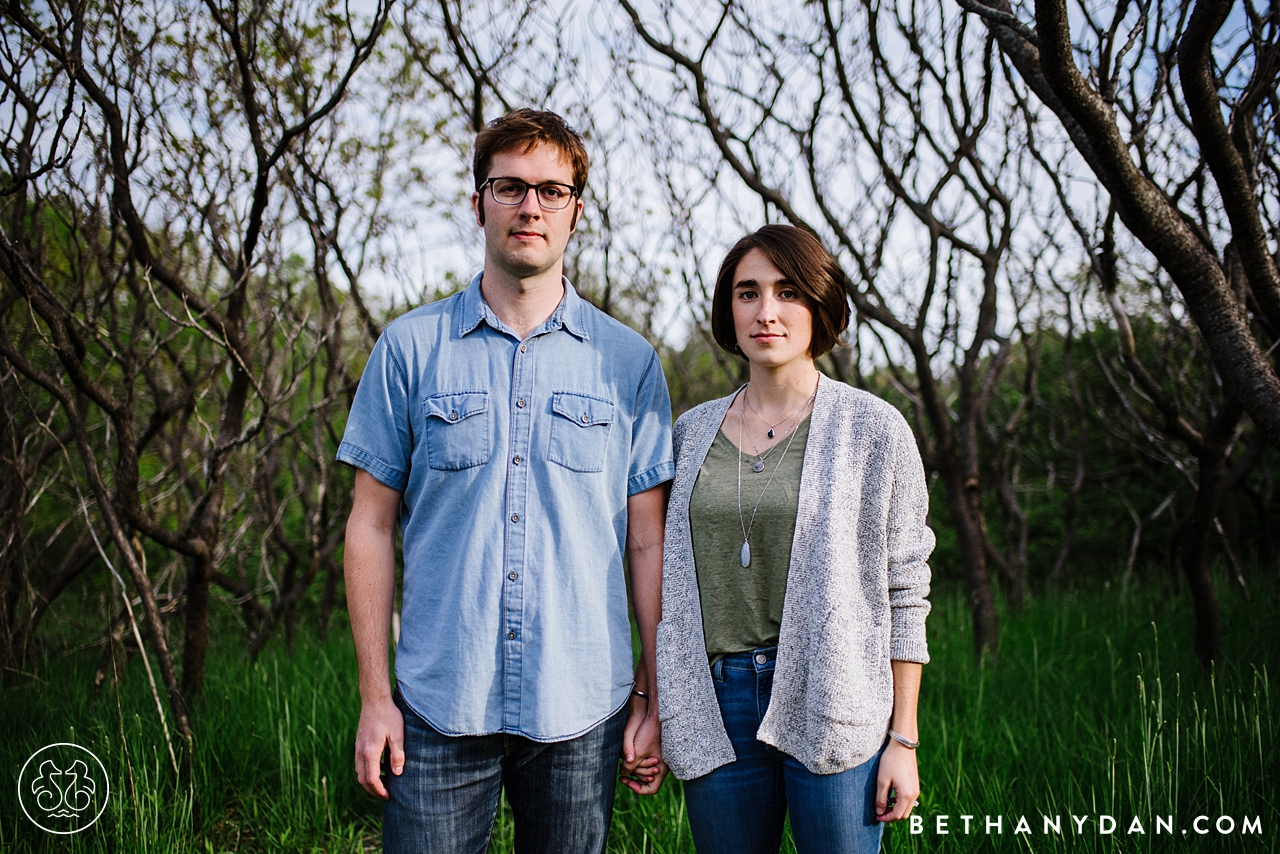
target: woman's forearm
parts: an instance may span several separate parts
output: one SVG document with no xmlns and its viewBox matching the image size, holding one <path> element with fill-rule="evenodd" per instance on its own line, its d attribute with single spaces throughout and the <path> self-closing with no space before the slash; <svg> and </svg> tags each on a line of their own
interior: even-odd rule
<svg viewBox="0 0 1280 854">
<path fill-rule="evenodd" d="M 890 728 L 900 735 L 911 741 L 919 741 L 917 718 L 917 709 L 922 670 L 922 665 L 915 662 L 892 660 L 891 664 L 893 676 L 893 709 L 890 721 Z"/>
</svg>

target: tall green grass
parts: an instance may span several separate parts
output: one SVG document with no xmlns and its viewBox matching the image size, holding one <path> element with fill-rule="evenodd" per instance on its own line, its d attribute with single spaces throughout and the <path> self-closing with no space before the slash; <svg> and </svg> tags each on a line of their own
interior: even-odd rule
<svg viewBox="0 0 1280 854">
<path fill-rule="evenodd" d="M 88 684 L 97 656 L 74 655 L 45 664 L 40 680 L 3 692 L 0 752 L 11 771 L 8 792 L 16 793 L 16 779 L 25 757 L 48 742 L 71 740 L 90 748 L 102 759 L 111 777 L 112 794 L 102 818 L 91 829 L 71 837 L 52 837 L 31 826 L 12 795 L 0 799 L 0 851 L 84 851 L 192 852 L 249 851 L 362 851 L 377 838 L 377 810 L 352 780 L 352 740 L 358 712 L 354 656 L 349 636 L 336 630 L 325 643 L 299 643 L 292 658 L 276 647 L 251 664 L 232 653 L 211 658 L 204 704 L 193 711 L 196 756 L 186 781 L 174 774 L 149 688 L 137 661 L 118 689 L 109 677 L 99 698 L 93 698 Z"/>
<path fill-rule="evenodd" d="M 1246 605 L 1230 592 L 1223 595 L 1224 657 L 1211 673 L 1193 661 L 1189 602 L 1148 591 L 1131 592 L 1124 603 L 1109 589 L 1036 602 L 1021 614 L 1003 613 L 1000 657 L 974 661 L 967 609 L 960 592 L 940 590 L 928 625 L 933 661 L 926 668 L 920 708 L 921 834 L 900 823 L 884 836 L 888 851 L 1280 851 L 1280 747 L 1275 692 L 1280 614 L 1274 602 Z M 39 668 L 39 678 L 0 693 L 0 756 L 9 772 L 8 794 L 0 796 L 0 852 L 79 852 L 366 851 L 379 849 L 379 804 L 357 787 L 352 770 L 352 740 L 359 709 L 351 637 L 339 627 L 323 642 L 299 640 L 292 656 L 273 646 L 254 664 L 224 642 L 210 663 L 205 703 L 194 712 L 197 738 L 190 779 L 176 780 L 140 661 L 134 661 L 118 687 L 109 677 L 97 699 L 89 688 L 97 653 L 91 650 L 52 656 Z M 98 824 L 73 837 L 54 837 L 33 827 L 16 804 L 16 778 L 25 759 L 42 745 L 71 740 L 95 750 L 111 774 L 112 795 Z M 621 852 L 692 852 L 681 787 L 673 778 L 656 797 L 640 798 L 620 786 L 609 850 Z M 492 851 L 511 851 L 514 832 L 505 804 L 494 828 Z M 1235 832 L 1222 836 L 1213 826 L 1219 816 L 1231 816 Z M 1060 816 L 1061 833 L 1042 833 L 1045 816 Z M 1171 816 L 1175 832 L 1156 834 L 1156 817 Z M 1261 822 L 1259 834 L 1241 834 L 1245 817 Z M 1117 820 L 1113 834 L 1099 832 L 1102 814 Z M 1208 815 L 1208 835 L 1194 833 L 1192 821 Z M 1000 819 L 1002 833 L 985 832 L 986 818 Z M 936 820 L 949 815 L 949 835 L 936 833 Z M 1126 833 L 1136 815 L 1146 833 Z M 1078 834 L 1071 816 L 1089 816 Z M 1013 832 L 1024 815 L 1031 833 Z M 974 815 L 966 836 L 961 815 Z"/>
<path fill-rule="evenodd" d="M 1000 659 L 973 662 L 959 597 L 942 597 L 930 622 L 933 662 L 927 667 L 921 714 L 922 834 L 912 835 L 908 826 L 894 826 L 887 847 L 892 851 L 1280 851 L 1280 746 L 1271 679 L 1277 668 L 1276 603 L 1246 605 L 1230 591 L 1224 598 L 1225 653 L 1219 666 L 1206 673 L 1194 660 L 1189 602 L 1148 595 L 1131 596 L 1126 604 L 1107 589 L 1056 601 L 1040 601 L 1018 617 L 1005 616 Z M 1231 816 L 1235 832 L 1221 835 L 1212 826 L 1220 816 Z M 1059 817 L 1062 833 L 1044 832 L 1043 816 Z M 1261 833 L 1242 835 L 1244 817 L 1260 821 Z M 1192 826 L 1199 815 L 1208 815 L 1209 834 L 1201 836 Z M 986 817 L 1001 818 L 1002 833 L 986 833 Z M 1171 819 L 1173 833 L 1157 833 L 1156 817 Z M 936 833 L 939 815 L 949 815 L 949 835 Z M 1100 815 L 1116 820 L 1113 833 L 1101 833 Z M 963 833 L 962 815 L 974 815 L 970 834 Z M 1014 833 L 1024 815 L 1031 833 Z M 1128 833 L 1136 816 L 1144 832 Z M 1080 832 L 1071 817 L 1087 817 Z"/>
</svg>

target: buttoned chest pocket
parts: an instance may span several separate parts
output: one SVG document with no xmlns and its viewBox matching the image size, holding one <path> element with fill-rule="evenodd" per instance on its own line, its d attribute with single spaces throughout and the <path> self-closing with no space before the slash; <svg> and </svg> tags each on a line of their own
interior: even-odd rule
<svg viewBox="0 0 1280 854">
<path fill-rule="evenodd" d="M 482 391 L 435 394 L 426 398 L 423 403 L 426 417 L 426 434 L 428 465 L 431 469 L 456 471 L 484 464 L 490 457 L 490 431 L 487 392 Z"/>
<path fill-rule="evenodd" d="M 550 461 L 576 472 L 598 472 L 603 469 L 616 405 L 611 401 L 579 393 L 555 392 L 552 398 L 552 419 L 548 457 Z"/>
</svg>

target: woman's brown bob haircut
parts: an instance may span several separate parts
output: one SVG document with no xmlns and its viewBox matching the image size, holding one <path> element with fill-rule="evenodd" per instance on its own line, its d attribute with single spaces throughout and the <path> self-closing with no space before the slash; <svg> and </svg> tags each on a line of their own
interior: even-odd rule
<svg viewBox="0 0 1280 854">
<path fill-rule="evenodd" d="M 742 355 L 736 338 L 732 309 L 734 282 L 737 267 L 744 256 L 754 249 L 760 250 L 806 299 L 812 317 L 812 335 L 808 356 L 817 359 L 831 350 L 850 321 L 850 311 L 843 283 L 845 279 L 842 269 L 813 233 L 798 227 L 774 224 L 765 226 L 741 239 L 730 249 L 719 270 L 714 291 L 711 316 L 712 332 L 717 343 L 726 351 Z"/>
<path fill-rule="evenodd" d="M 580 195 L 586 187 L 589 167 L 588 156 L 581 136 L 564 122 L 562 117 L 552 112 L 525 108 L 512 111 L 486 125 L 477 135 L 474 146 L 473 169 L 476 190 L 488 179 L 493 157 L 500 153 L 517 150 L 527 153 L 541 143 L 557 149 L 572 168 L 574 185 Z"/>
</svg>

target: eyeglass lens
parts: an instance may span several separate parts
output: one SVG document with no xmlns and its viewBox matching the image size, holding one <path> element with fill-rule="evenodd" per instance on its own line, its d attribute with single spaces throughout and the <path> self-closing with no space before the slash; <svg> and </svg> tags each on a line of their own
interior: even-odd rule
<svg viewBox="0 0 1280 854">
<path fill-rule="evenodd" d="M 574 193 L 574 188 L 570 185 L 553 182 L 532 185 L 518 179 L 510 178 L 492 179 L 490 183 L 491 194 L 497 203 L 514 206 L 523 203 L 529 189 L 534 189 L 539 202 L 542 207 L 549 210 L 560 210 L 568 205 Z"/>
</svg>

